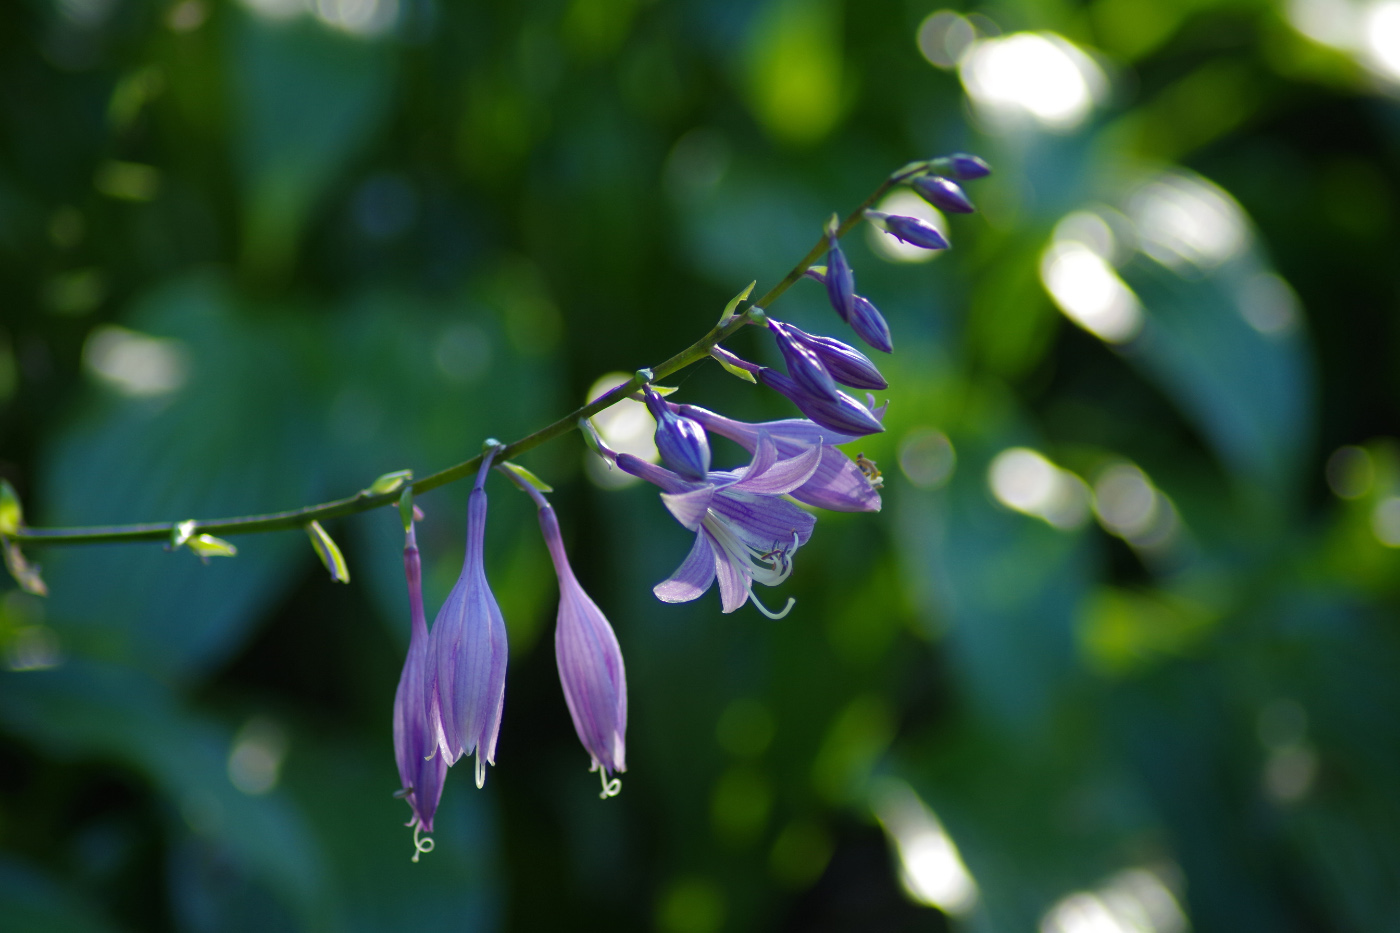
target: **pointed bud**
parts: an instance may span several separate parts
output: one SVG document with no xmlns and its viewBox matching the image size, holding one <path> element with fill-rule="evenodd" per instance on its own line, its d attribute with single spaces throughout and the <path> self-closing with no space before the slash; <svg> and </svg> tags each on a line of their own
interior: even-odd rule
<svg viewBox="0 0 1400 933">
<path fill-rule="evenodd" d="M 918 194 L 935 207 L 951 213 L 974 213 L 975 208 L 959 186 L 945 178 L 933 174 L 914 178 L 910 183 Z"/>
<path fill-rule="evenodd" d="M 892 352 L 892 342 L 889 327 L 881 314 L 868 299 L 861 296 L 855 296 L 852 315 L 849 322 L 853 330 L 870 346 L 887 353 Z"/>
<path fill-rule="evenodd" d="M 650 385 L 643 389 L 646 404 L 656 422 L 655 443 L 664 463 L 673 471 L 691 480 L 703 480 L 710 468 L 711 454 L 706 434 L 702 426 L 694 421 L 676 414 L 670 409 L 662 396 Z"/>
<path fill-rule="evenodd" d="M 890 234 L 909 244 L 923 249 L 936 250 L 947 249 L 949 245 L 942 233 L 930 224 L 918 218 L 899 215 L 893 215 L 868 209 L 864 215 Z"/>
<path fill-rule="evenodd" d="M 962 181 L 976 180 L 987 176 L 991 173 L 991 169 L 985 161 L 974 155 L 963 153 L 956 153 L 932 161 L 931 166 L 934 172 Z"/>
<path fill-rule="evenodd" d="M 817 357 L 825 370 L 835 382 L 854 388 L 882 390 L 888 387 L 887 382 L 869 358 L 854 348 L 836 339 L 824 336 L 809 334 L 790 324 L 785 324 L 785 328 L 789 335 Z"/>
<path fill-rule="evenodd" d="M 834 400 L 838 390 L 831 374 L 826 370 L 817 354 L 798 338 L 793 332 L 802 333 L 796 329 L 770 318 L 768 325 L 776 337 L 790 376 L 805 391 L 811 394 Z"/>
<path fill-rule="evenodd" d="M 829 251 L 827 257 L 827 267 L 825 282 L 830 303 L 844 322 L 850 320 L 855 293 L 853 273 L 841 249 L 834 230 L 828 232 Z"/>
<path fill-rule="evenodd" d="M 813 422 L 842 434 L 860 436 L 882 432 L 884 428 L 876 414 L 844 392 L 837 392 L 835 399 L 828 399 L 805 392 L 795 381 L 780 372 L 766 368 L 757 373 L 759 382 L 786 396 Z"/>
<path fill-rule="evenodd" d="M 22 510 L 18 496 L 14 488 L 8 481 L 0 480 L 0 535 L 13 535 L 18 531 L 23 522 Z"/>
</svg>

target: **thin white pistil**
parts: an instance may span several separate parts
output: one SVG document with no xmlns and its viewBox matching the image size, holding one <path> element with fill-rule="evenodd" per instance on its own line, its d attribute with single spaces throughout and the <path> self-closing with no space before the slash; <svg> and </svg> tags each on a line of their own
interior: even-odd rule
<svg viewBox="0 0 1400 933">
<path fill-rule="evenodd" d="M 602 789 L 600 795 L 600 799 L 606 799 L 616 796 L 620 794 L 621 786 L 620 778 L 614 777 L 610 780 L 607 775 L 607 771 L 601 767 L 595 765 L 595 769 L 599 772 Z"/>
</svg>

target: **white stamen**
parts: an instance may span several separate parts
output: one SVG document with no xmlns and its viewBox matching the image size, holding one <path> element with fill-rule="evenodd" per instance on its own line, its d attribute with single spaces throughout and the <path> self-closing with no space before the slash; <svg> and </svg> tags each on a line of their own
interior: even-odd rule
<svg viewBox="0 0 1400 933">
<path fill-rule="evenodd" d="M 609 780 L 606 770 L 595 765 L 595 769 L 599 772 L 602 789 L 600 795 L 600 799 L 606 799 L 616 796 L 620 794 L 621 786 L 620 778 L 615 777 Z"/>
<path fill-rule="evenodd" d="M 431 836 L 420 836 L 422 828 L 421 823 L 414 826 L 414 840 L 415 852 L 411 860 L 414 863 L 418 863 L 421 855 L 432 851 L 436 845 Z"/>
<path fill-rule="evenodd" d="M 779 620 L 787 616 L 790 611 L 795 605 L 795 598 L 789 597 L 786 604 L 782 610 L 776 613 L 768 609 L 759 599 L 756 593 L 750 590 L 749 597 L 757 609 L 770 619 L 775 620 Z"/>
<path fill-rule="evenodd" d="M 483 788 L 486 777 L 486 764 L 481 756 L 480 750 L 478 747 L 475 760 L 475 779 L 476 785 L 479 789 Z"/>
<path fill-rule="evenodd" d="M 753 580 L 768 586 L 775 586 L 785 581 L 792 571 L 790 553 L 796 549 L 798 537 L 795 532 L 793 548 L 782 548 L 762 553 L 741 540 L 734 532 L 726 519 L 710 508 L 701 520 L 703 525 L 713 536 L 733 562 L 748 572 Z"/>
</svg>

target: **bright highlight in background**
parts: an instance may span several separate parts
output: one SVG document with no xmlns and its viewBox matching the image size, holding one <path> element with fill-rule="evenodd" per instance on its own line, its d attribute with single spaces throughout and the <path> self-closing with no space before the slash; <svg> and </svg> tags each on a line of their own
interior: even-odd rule
<svg viewBox="0 0 1400 933">
<path fill-rule="evenodd" d="M 1017 33 L 1005 37 L 982 40 L 974 43 L 961 58 L 959 73 L 968 94 L 981 108 L 994 114 L 1023 113 L 1047 128 L 1059 131 L 1069 131 L 1081 124 L 1090 114 L 1096 102 L 1104 96 L 1107 86 L 1106 76 L 1096 63 L 1071 43 L 1055 33 Z"/>
<path fill-rule="evenodd" d="M 1140 332 L 1143 322 L 1142 308 L 1136 296 L 1105 260 L 1086 245 L 1075 242 L 1054 242 L 1047 250 L 1042 259 L 1040 270 L 1042 282 L 1061 311 L 1075 323 L 1109 343 L 1122 343 L 1132 339 Z"/>
<path fill-rule="evenodd" d="M 979 895 L 977 884 L 967 869 L 955 845 L 936 816 L 905 782 L 888 777 L 879 784 L 873 796 L 872 805 L 877 817 L 897 850 L 901 865 L 901 881 L 907 894 L 917 902 L 938 908 L 948 914 L 958 916 L 970 912 L 977 902 Z"/>
<path fill-rule="evenodd" d="M 1073 474 L 1056 466 L 1042 455 L 1028 448 L 1009 448 L 996 456 L 990 465 L 988 479 L 991 490 L 996 499 L 1009 508 L 1044 520 L 1055 527 L 1066 530 L 1082 526 L 1088 515 L 1088 491 L 1083 481 Z"/>
<path fill-rule="evenodd" d="M 1137 228 L 1143 251 L 1167 267 L 1178 270 L 1187 262 L 1204 269 L 1216 267 L 1241 252 L 1248 243 L 1249 236 L 1243 211 L 1230 195 L 1203 178 L 1173 172 L 1142 187 L 1129 199 L 1128 212 Z"/>
<path fill-rule="evenodd" d="M 186 383 L 189 367 L 188 354 L 183 343 L 173 339 L 152 337 L 115 325 L 103 325 L 94 330 L 84 345 L 83 360 L 86 367 L 106 384 L 122 394 L 134 397 L 155 397 L 175 392 Z"/>
<path fill-rule="evenodd" d="M 593 416 L 592 422 L 608 446 L 619 453 L 628 453 L 653 463 L 659 462 L 659 453 L 654 443 L 655 422 L 644 404 L 630 399 L 626 399 Z M 585 454 L 585 469 L 590 479 L 602 488 L 613 489 L 621 488 L 639 481 L 634 477 L 608 465 L 589 449 Z M 590 401 L 632 378 L 630 373 L 613 372 L 600 377 L 589 389 L 587 397 Z"/>
<path fill-rule="evenodd" d="M 1094 892 L 1075 892 L 1061 899 L 1044 915 L 1039 927 L 1040 933 L 1184 933 L 1190 926 L 1174 894 L 1155 872 L 1142 868 L 1132 868 L 1119 873 Z"/>
</svg>

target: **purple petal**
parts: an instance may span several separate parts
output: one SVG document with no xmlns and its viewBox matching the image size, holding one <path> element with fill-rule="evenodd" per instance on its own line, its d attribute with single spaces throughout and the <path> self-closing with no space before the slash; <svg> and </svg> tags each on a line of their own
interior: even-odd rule
<svg viewBox="0 0 1400 933">
<path fill-rule="evenodd" d="M 884 428 L 870 410 L 845 393 L 838 392 L 835 400 L 819 398 L 804 392 L 787 376 L 774 370 L 764 369 L 758 375 L 759 382 L 785 395 L 810 419 L 837 432 L 856 435 L 863 435 L 882 432 Z"/>
<path fill-rule="evenodd" d="M 434 817 L 440 799 L 447 766 L 444 756 L 435 753 L 439 747 L 437 729 L 422 699 L 428 692 L 429 637 L 426 625 L 421 590 L 421 560 L 410 528 L 408 545 L 405 549 L 404 559 L 410 597 L 411 635 L 409 650 L 394 700 L 393 735 L 396 761 L 405 795 L 414 815 L 408 825 L 418 824 L 425 832 L 432 833 Z"/>
<path fill-rule="evenodd" d="M 884 389 L 889 385 L 870 359 L 859 351 L 841 341 L 829 337 L 809 334 L 789 325 L 789 329 L 795 338 L 816 354 L 825 369 L 836 382 L 855 388 L 872 389 Z"/>
<path fill-rule="evenodd" d="M 916 178 L 910 183 L 917 193 L 934 206 L 945 211 L 955 213 L 974 213 L 975 208 L 960 187 L 955 183 L 945 178 L 934 175 L 925 175 Z"/>
<path fill-rule="evenodd" d="M 751 590 L 752 582 L 746 568 L 738 566 L 722 548 L 715 544 L 715 569 L 720 591 L 722 604 L 722 612 L 731 613 L 743 606 L 748 600 Z M 706 537 L 710 537 L 708 530 L 703 532 Z"/>
<path fill-rule="evenodd" d="M 827 271 L 825 277 L 825 283 L 831 305 L 843 320 L 850 320 L 854 295 L 854 275 L 836 238 L 833 234 L 828 236 L 830 246 L 827 258 Z"/>
<path fill-rule="evenodd" d="M 688 602 L 698 598 L 708 590 L 716 576 L 716 548 L 712 545 L 708 534 L 702 530 L 696 536 L 693 546 L 686 558 L 670 578 L 656 585 L 653 589 L 654 595 L 663 602 L 672 603 Z"/>
<path fill-rule="evenodd" d="M 816 518 L 792 503 L 780 498 L 731 491 L 733 487 L 720 490 L 712 505 L 713 510 L 727 521 L 728 527 L 749 547 L 760 553 L 780 546 L 790 547 L 795 533 L 799 546 L 809 540 Z"/>
<path fill-rule="evenodd" d="M 691 531 L 696 531 L 715 494 L 715 486 L 707 485 L 682 493 L 661 493 L 662 502 L 681 525 Z"/>
<path fill-rule="evenodd" d="M 791 492 L 804 484 L 813 476 L 819 465 L 822 453 L 822 447 L 811 447 L 798 456 L 779 461 L 760 473 L 749 472 L 737 482 L 726 487 L 725 491 L 751 493 L 760 495 L 775 496 Z M 773 448 L 774 442 L 765 433 L 760 439 L 760 451 L 765 444 Z"/>
<path fill-rule="evenodd" d="M 877 511 L 881 509 L 881 498 L 852 459 L 843 452 L 831 447 L 824 447 L 822 451 L 821 462 L 809 481 L 790 494 L 797 500 L 812 506 L 829 510 L 850 512 Z"/>
<path fill-rule="evenodd" d="M 892 352 L 892 340 L 888 325 L 881 314 L 869 300 L 861 296 L 854 296 L 853 309 L 848 323 L 861 339 L 874 348 L 887 353 Z"/>
</svg>

